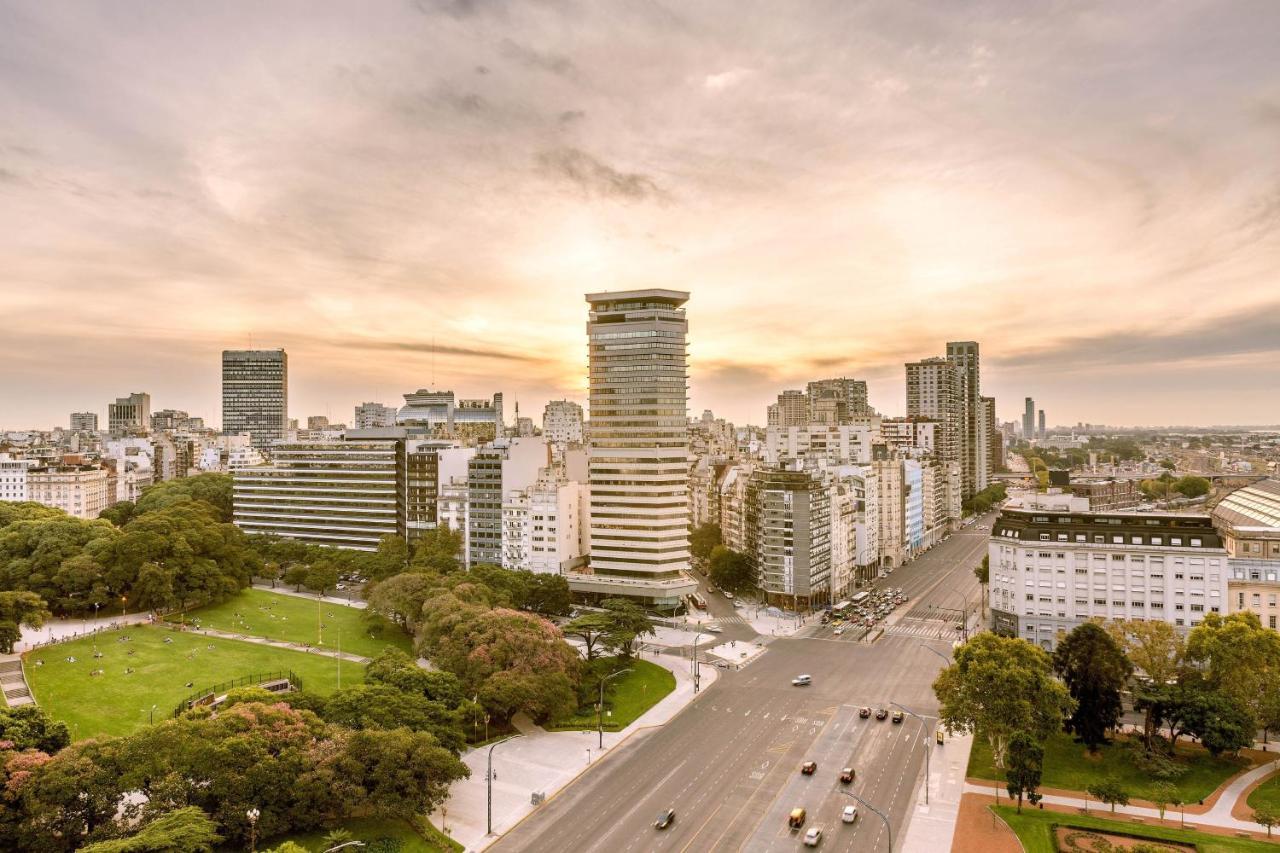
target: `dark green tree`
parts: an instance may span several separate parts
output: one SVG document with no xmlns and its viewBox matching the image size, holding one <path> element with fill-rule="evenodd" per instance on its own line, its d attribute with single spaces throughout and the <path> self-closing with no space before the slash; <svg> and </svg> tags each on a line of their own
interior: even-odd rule
<svg viewBox="0 0 1280 853">
<path fill-rule="evenodd" d="M 565 616 L 573 611 L 572 599 L 567 578 L 561 574 L 539 573 L 530 573 L 528 580 L 528 596 L 526 605 L 529 610 L 544 616 Z"/>
<path fill-rule="evenodd" d="M 734 592 L 741 592 L 755 589 L 757 584 L 757 571 L 754 561 L 748 556 L 721 545 L 714 547 L 710 555 L 710 580 L 721 588 Z"/>
<path fill-rule="evenodd" d="M 709 560 L 714 548 L 722 544 L 722 533 L 719 524 L 708 522 L 693 529 L 690 535 L 690 550 L 693 557 L 697 560 L 704 563 Z"/>
<path fill-rule="evenodd" d="M 186 806 L 161 815 L 126 837 L 90 844 L 80 848 L 76 853 L 171 853 L 178 850 L 187 853 L 208 853 L 222 840 L 212 819 L 199 808 L 192 806 Z"/>
<path fill-rule="evenodd" d="M 0 707 L 0 741 L 10 741 L 16 750 L 37 750 L 51 755 L 66 747 L 70 742 L 69 732 L 65 723 L 53 720 L 44 710 L 34 705 L 28 705 L 11 708 Z"/>
<path fill-rule="evenodd" d="M 1006 787 L 1010 797 L 1017 797 L 1017 810 L 1020 814 L 1024 796 L 1030 798 L 1033 805 L 1039 798 L 1037 791 L 1041 781 L 1044 750 L 1040 743 L 1026 732 L 1015 732 L 1008 741 L 1005 764 Z"/>
<path fill-rule="evenodd" d="M 23 591 L 0 592 L 0 653 L 12 654 L 14 645 L 21 637 L 20 627 L 26 627 L 34 630 L 41 628 L 52 615 L 41 597 L 35 593 Z"/>
<path fill-rule="evenodd" d="M 136 514 L 140 515 L 179 504 L 198 501 L 212 507 L 218 520 L 229 523 L 232 519 L 232 477 L 228 474 L 204 473 L 196 476 L 167 481 L 145 488 L 135 507 Z"/>
<path fill-rule="evenodd" d="M 1109 776 L 1085 788 L 1086 792 L 1105 804 L 1109 805 L 1112 813 L 1114 813 L 1117 805 L 1127 805 L 1129 801 L 1129 793 L 1115 776 Z"/>
<path fill-rule="evenodd" d="M 1063 680 L 1075 704 L 1074 709 L 1066 723 L 1067 730 L 1074 733 L 1093 753 L 1107 741 L 1107 732 L 1118 724 L 1123 712 L 1121 694 L 1133 673 L 1133 667 L 1116 640 L 1096 622 L 1085 622 L 1074 629 L 1059 643 L 1053 655 L 1054 670 Z"/>
</svg>

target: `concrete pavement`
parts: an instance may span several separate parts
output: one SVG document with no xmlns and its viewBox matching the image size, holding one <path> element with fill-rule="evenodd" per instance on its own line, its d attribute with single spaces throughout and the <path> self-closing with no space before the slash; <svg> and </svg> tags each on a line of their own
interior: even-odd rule
<svg viewBox="0 0 1280 853">
<path fill-rule="evenodd" d="M 431 821 L 472 852 L 483 849 L 534 811 L 531 796 L 536 790 L 551 798 L 568 784 L 603 760 L 606 764 L 616 749 L 634 738 L 642 739 L 654 728 L 669 722 L 695 699 L 689 661 L 682 658 L 663 655 L 644 658 L 672 671 L 676 679 L 676 689 L 624 730 L 604 733 L 602 752 L 597 731 L 548 732 L 523 719 L 516 723 L 523 736 L 493 748 L 493 835 L 487 836 L 486 766 L 490 747 L 471 750 L 462 757 L 472 773 L 470 778 L 454 784 L 444 807 L 431 815 Z M 715 683 L 718 674 L 713 667 L 703 666 L 701 676 L 701 691 Z"/>
<path fill-rule="evenodd" d="M 906 853 L 913 851 L 944 853 L 951 850 L 955 834 L 961 799 L 964 793 L 966 772 L 973 741 L 972 735 L 948 737 L 944 745 L 932 747 L 929 792 L 929 803 L 925 802 L 923 785 L 919 789 L 906 831 L 897 849 Z"/>
</svg>

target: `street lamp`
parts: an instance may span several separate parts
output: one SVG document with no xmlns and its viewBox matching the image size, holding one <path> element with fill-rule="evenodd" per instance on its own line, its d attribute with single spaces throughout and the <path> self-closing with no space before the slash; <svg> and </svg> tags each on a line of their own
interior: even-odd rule
<svg viewBox="0 0 1280 853">
<path fill-rule="evenodd" d="M 928 725 L 924 718 L 896 702 L 889 703 L 898 708 L 919 721 L 922 726 L 922 731 L 926 764 L 925 792 L 926 806 L 929 804 L 929 785 L 931 776 L 930 769 L 930 757 L 931 751 L 928 744 Z"/>
<path fill-rule="evenodd" d="M 888 847 L 889 853 L 892 853 L 893 848 L 892 843 L 892 833 L 890 821 L 886 815 L 876 808 L 870 803 L 857 795 L 849 791 L 841 789 L 838 792 L 855 800 L 881 818 L 885 825 L 888 835 Z"/>
<path fill-rule="evenodd" d="M 250 823 L 250 851 L 256 850 L 256 825 L 260 815 L 260 810 L 255 807 L 252 807 L 246 811 L 246 815 Z"/>
<path fill-rule="evenodd" d="M 933 653 L 941 658 L 949 665 L 953 663 L 951 658 L 943 653 L 924 643 L 920 643 L 921 647 Z"/>
<path fill-rule="evenodd" d="M 698 644 L 701 638 L 707 634 L 700 632 L 694 637 L 692 656 L 692 664 L 691 668 L 694 682 L 694 691 L 695 695 L 699 692 L 700 686 L 700 662 L 697 654 Z"/>
<path fill-rule="evenodd" d="M 492 782 L 493 778 L 492 761 L 492 755 L 494 750 L 497 746 L 510 740 L 522 737 L 522 734 L 515 734 L 502 739 L 489 746 L 487 753 L 487 770 L 486 774 L 487 790 L 487 829 L 486 836 L 493 836 L 492 827 Z"/>
<path fill-rule="evenodd" d="M 630 668 L 626 668 L 609 675 L 602 677 L 599 682 L 599 701 L 597 707 L 598 719 L 599 749 L 603 750 L 603 731 L 602 724 L 603 702 L 603 696 L 604 684 L 609 680 L 616 677 L 634 671 Z"/>
<path fill-rule="evenodd" d="M 150 709 L 150 725 L 154 725 L 154 713 L 157 707 L 154 703 Z"/>
</svg>

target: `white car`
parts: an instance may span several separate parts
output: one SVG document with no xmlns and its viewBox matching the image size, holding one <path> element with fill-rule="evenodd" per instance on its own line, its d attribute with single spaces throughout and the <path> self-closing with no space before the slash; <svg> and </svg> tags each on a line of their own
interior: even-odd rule
<svg viewBox="0 0 1280 853">
<path fill-rule="evenodd" d="M 839 626 L 834 629 L 833 634 L 837 636 L 842 635 L 845 631 L 845 626 Z"/>
<path fill-rule="evenodd" d="M 848 805 L 843 808 L 841 818 L 842 822 L 849 824 L 854 823 L 857 819 L 858 814 L 856 805 Z"/>
<path fill-rule="evenodd" d="M 709 633 L 718 634 L 724 630 L 720 626 L 716 625 L 708 625 L 703 628 L 704 631 Z"/>
<path fill-rule="evenodd" d="M 794 678 L 792 681 L 793 686 L 806 686 L 810 685 L 812 680 L 810 675 L 806 674 L 801 674 Z"/>
<path fill-rule="evenodd" d="M 819 827 L 811 827 L 805 834 L 803 842 L 806 847 L 817 847 L 821 841 L 822 837 L 822 829 Z"/>
</svg>

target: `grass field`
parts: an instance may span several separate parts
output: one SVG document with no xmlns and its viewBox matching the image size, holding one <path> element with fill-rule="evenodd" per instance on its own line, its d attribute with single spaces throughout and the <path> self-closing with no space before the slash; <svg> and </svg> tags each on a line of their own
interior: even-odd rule
<svg viewBox="0 0 1280 853">
<path fill-rule="evenodd" d="M 636 659 L 629 664 L 633 671 L 610 682 L 613 688 L 612 697 L 606 692 L 606 715 L 603 722 L 604 730 L 615 731 L 624 728 L 675 689 L 675 677 L 669 670 L 647 661 Z M 584 712 L 548 727 L 559 730 L 596 729 L 597 719 L 594 708 L 589 712 Z"/>
<path fill-rule="evenodd" d="M 412 652 L 412 639 L 390 623 L 381 638 L 371 637 L 360 609 L 321 602 L 317 607 L 317 600 L 253 589 L 246 589 L 228 601 L 191 611 L 185 616 L 188 622 L 198 619 L 200 626 L 228 632 L 318 646 L 323 638 L 323 648 L 334 649 L 340 643 L 343 652 L 372 658 L 389 645 Z M 318 630 L 318 619 L 324 631 Z"/>
<path fill-rule="evenodd" d="M 1177 842 L 1195 844 L 1199 853 L 1275 853 L 1276 845 L 1262 841 L 1210 834 L 1175 828 L 1148 826 L 1081 815 L 1025 808 L 1020 816 L 1013 807 L 998 806 L 992 808 L 1017 835 L 1027 853 L 1058 853 L 1053 837 L 1055 826 L 1089 829 L 1141 837 L 1146 840 Z"/>
<path fill-rule="evenodd" d="M 123 735 L 148 723 L 153 703 L 157 721 L 171 715 L 175 706 L 195 690 L 246 675 L 292 669 L 302 680 L 306 691 L 325 695 L 336 690 L 340 665 L 342 684 L 352 685 L 363 682 L 363 666 L 356 663 L 242 641 L 218 639 L 151 626 L 131 626 L 123 630 L 61 643 L 25 654 L 25 669 L 28 682 L 39 704 L 56 718 L 66 722 L 77 740 L 97 735 Z M 89 675 L 95 668 L 105 671 L 99 676 Z M 94 659 L 95 646 L 104 657 Z M 131 637 L 128 642 L 120 642 L 122 636 Z"/>
<path fill-rule="evenodd" d="M 1280 774 L 1266 780 L 1248 795 L 1247 803 L 1250 808 L 1257 809 L 1265 807 L 1275 810 L 1280 811 Z"/>
<path fill-rule="evenodd" d="M 1128 752 L 1119 740 L 1102 747 L 1096 756 L 1089 755 L 1083 745 L 1075 743 L 1071 735 L 1059 733 L 1046 742 L 1041 787 L 1080 791 L 1110 775 L 1116 777 L 1132 797 L 1150 800 L 1156 781 L 1132 762 Z M 1245 760 L 1226 757 L 1214 758 L 1199 746 L 1179 745 L 1177 756 L 1187 769 L 1174 783 L 1185 802 L 1194 803 L 1206 797 L 1230 776 L 1250 765 Z M 1003 782 L 1004 772 L 993 767 L 988 739 L 980 735 L 974 739 L 968 771 L 968 776 Z"/>
<path fill-rule="evenodd" d="M 424 827 L 429 837 L 425 837 L 405 822 L 369 819 L 357 819 L 345 822 L 342 826 L 353 834 L 353 839 L 369 843 L 382 838 L 392 838 L 402 842 L 401 853 L 452 853 L 463 850 L 461 845 L 444 835 L 424 821 Z M 275 847 L 286 841 L 291 841 L 315 853 L 325 850 L 323 839 L 329 830 L 320 830 L 314 832 L 273 838 L 259 845 L 260 849 Z"/>
</svg>

